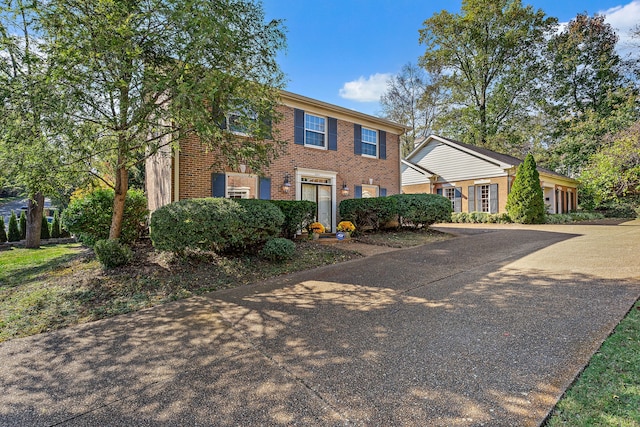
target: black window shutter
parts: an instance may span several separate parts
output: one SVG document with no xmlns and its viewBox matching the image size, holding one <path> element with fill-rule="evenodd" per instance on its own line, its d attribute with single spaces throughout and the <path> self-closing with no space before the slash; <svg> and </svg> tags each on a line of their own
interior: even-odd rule
<svg viewBox="0 0 640 427">
<path fill-rule="evenodd" d="M 455 190 L 454 208 L 454 212 L 461 212 L 462 210 L 462 187 L 456 187 Z"/>
<path fill-rule="evenodd" d="M 356 185 L 354 188 L 354 198 L 359 199 L 357 198 L 362 198 L 362 186 L 360 186 Z"/>
<path fill-rule="evenodd" d="M 442 196 L 443 194 L 443 189 L 441 188 L 439 188 L 435 191 L 437 191 L 437 194 Z"/>
<path fill-rule="evenodd" d="M 304 119 L 304 111 L 299 109 L 294 109 L 294 143 L 300 145 L 304 145 L 304 132 L 305 128 Z"/>
<path fill-rule="evenodd" d="M 224 173 L 212 173 L 212 197 L 225 197 L 226 190 L 225 175 Z"/>
<path fill-rule="evenodd" d="M 386 132 L 381 130 L 378 131 L 379 139 L 379 158 L 382 159 L 386 159 Z"/>
<path fill-rule="evenodd" d="M 383 197 L 387 195 L 387 189 L 385 188 L 381 188 L 379 189 L 380 197 Z"/>
<path fill-rule="evenodd" d="M 475 205 L 475 187 L 473 186 L 469 186 L 468 189 L 468 212 L 473 212 L 476 210 Z"/>
<path fill-rule="evenodd" d="M 359 155 L 363 154 L 362 153 L 362 129 L 361 125 L 357 124 L 354 124 L 354 154 Z"/>
<path fill-rule="evenodd" d="M 337 151 L 337 119 L 329 117 L 328 120 L 328 149 L 333 151 Z"/>
<path fill-rule="evenodd" d="M 271 179 L 267 177 L 260 177 L 259 180 L 259 199 L 268 200 L 272 199 L 271 198 Z"/>
<path fill-rule="evenodd" d="M 498 184 L 491 184 L 490 187 L 490 213 L 494 214 L 499 212 L 498 211 Z"/>
</svg>

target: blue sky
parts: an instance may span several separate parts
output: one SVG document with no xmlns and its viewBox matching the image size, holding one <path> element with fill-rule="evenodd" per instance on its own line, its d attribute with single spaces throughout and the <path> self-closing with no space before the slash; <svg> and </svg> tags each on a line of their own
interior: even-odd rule
<svg viewBox="0 0 640 427">
<path fill-rule="evenodd" d="M 418 32 L 424 20 L 443 9 L 458 14 L 462 1 L 396 0 L 263 0 L 264 8 L 268 19 L 279 18 L 286 20 L 288 51 L 279 57 L 279 62 L 288 79 L 287 90 L 309 97 L 374 115 L 380 111 L 378 100 L 386 85 L 386 80 L 408 62 L 416 63 L 425 48 L 418 43 Z M 618 30 L 622 43 L 628 43 L 629 30 L 640 22 L 640 0 L 523 0 L 523 4 L 529 4 L 562 22 L 567 22 L 581 12 L 605 14 L 609 23 Z"/>
</svg>

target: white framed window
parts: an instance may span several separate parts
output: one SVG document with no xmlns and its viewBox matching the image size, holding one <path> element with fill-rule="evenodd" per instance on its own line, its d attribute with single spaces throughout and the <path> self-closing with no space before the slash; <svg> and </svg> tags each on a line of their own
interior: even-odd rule
<svg viewBox="0 0 640 427">
<path fill-rule="evenodd" d="M 378 133 L 377 131 L 362 127 L 361 137 L 362 145 L 362 155 L 374 157 L 378 157 Z"/>
<path fill-rule="evenodd" d="M 237 173 L 227 173 L 226 178 L 226 191 L 225 198 L 258 199 L 258 177 L 254 175 Z"/>
<path fill-rule="evenodd" d="M 226 123 L 226 128 L 233 133 L 237 135 L 244 136 L 249 136 L 251 132 L 252 125 L 256 124 L 250 122 L 257 122 L 258 116 L 256 112 L 248 109 L 245 112 L 237 111 L 230 113 L 225 116 Z"/>
<path fill-rule="evenodd" d="M 479 206 L 481 212 L 490 212 L 490 185 L 481 185 L 478 192 L 479 196 Z"/>
<path fill-rule="evenodd" d="M 326 118 L 306 113 L 305 114 L 304 122 L 305 126 L 304 145 L 307 146 L 326 148 L 327 134 L 327 122 Z"/>
<path fill-rule="evenodd" d="M 367 185 L 363 184 L 362 187 L 362 191 L 361 198 L 369 198 L 378 197 L 379 195 L 379 187 L 374 185 Z"/>
<path fill-rule="evenodd" d="M 447 198 L 451 201 L 452 205 L 452 209 L 455 209 L 455 198 L 456 194 L 455 187 L 446 187 L 444 188 L 443 189 L 443 196 Z"/>
</svg>

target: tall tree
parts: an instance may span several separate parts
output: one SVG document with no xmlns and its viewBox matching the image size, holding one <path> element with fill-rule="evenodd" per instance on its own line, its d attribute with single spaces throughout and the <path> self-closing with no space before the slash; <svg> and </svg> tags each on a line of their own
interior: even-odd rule
<svg viewBox="0 0 640 427">
<path fill-rule="evenodd" d="M 564 29 L 550 39 L 547 51 L 549 62 L 548 94 L 545 109 L 549 117 L 554 118 L 551 122 L 552 137 L 555 142 L 552 148 L 552 160 L 549 166 L 565 173 L 578 172 L 599 149 L 605 135 L 623 129 L 635 120 L 624 112 L 636 102 L 629 81 L 625 80 L 622 60 L 616 51 L 618 37 L 611 25 L 605 22 L 605 17 L 601 15 L 590 17 L 586 14 L 578 14 Z M 632 119 L 625 122 L 624 117 Z"/>
<path fill-rule="evenodd" d="M 443 10 L 425 21 L 420 33 L 420 42 L 426 46 L 426 51 L 419 63 L 428 70 L 442 68 L 444 74 L 443 83 L 449 91 L 448 102 L 450 112 L 441 119 L 453 125 L 449 129 L 466 142 L 495 149 L 507 149 L 515 142 L 511 130 L 514 123 L 528 120 L 532 107 L 537 83 L 544 65 L 540 54 L 546 39 L 555 28 L 556 20 L 546 16 L 542 10 L 535 10 L 530 6 L 523 6 L 520 0 L 463 0 L 461 14 L 453 14 Z"/>
<path fill-rule="evenodd" d="M 63 141 L 60 137 L 66 122 L 61 114 L 60 96 L 55 83 L 50 79 L 51 63 L 45 54 L 40 25 L 39 2 L 32 0 L 4 0 L 0 6 L 0 172 L 10 177 L 11 181 L 25 190 L 29 200 L 28 204 L 26 234 L 26 248 L 39 248 L 44 200 L 44 196 L 51 196 L 73 179 L 61 169 L 64 155 Z"/>
<path fill-rule="evenodd" d="M 114 239 L 120 237 L 130 169 L 164 145 L 177 145 L 181 140 L 195 135 L 210 149 L 219 154 L 218 158 L 232 165 L 243 162 L 258 171 L 276 155 L 282 143 L 271 138 L 271 123 L 278 119 L 275 108 L 284 79 L 276 61 L 276 53 L 285 46 L 285 38 L 282 24 L 278 19 L 266 23 L 261 3 L 248 0 L 201 1 L 197 0 L 151 0 L 142 2 L 134 0 L 50 0 L 44 23 L 53 48 L 48 52 L 58 65 L 54 73 L 76 104 L 73 120 L 91 130 L 85 143 L 87 148 L 84 159 L 93 161 L 105 156 L 113 158 L 115 199 L 109 238 Z M 241 137 L 226 125 L 230 118 L 250 137 Z"/>
<path fill-rule="evenodd" d="M 403 156 L 409 154 L 415 147 L 416 142 L 434 132 L 435 119 L 440 107 L 442 95 L 442 88 L 439 83 L 440 77 L 439 73 L 427 73 L 420 67 L 412 63 L 408 63 L 402 67 L 401 71 L 390 79 L 387 89 L 380 99 L 383 117 L 405 125 L 408 129 L 401 138 Z"/>
</svg>

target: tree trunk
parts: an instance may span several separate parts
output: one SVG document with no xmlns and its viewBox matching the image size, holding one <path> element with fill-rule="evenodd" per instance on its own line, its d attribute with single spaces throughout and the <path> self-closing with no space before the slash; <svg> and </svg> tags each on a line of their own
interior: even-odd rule
<svg viewBox="0 0 640 427">
<path fill-rule="evenodd" d="M 25 248 L 35 249 L 40 247 L 40 239 L 42 222 L 44 203 L 44 197 L 42 193 L 38 192 L 28 199 L 27 224 Z"/>
<path fill-rule="evenodd" d="M 124 210 L 128 185 L 128 171 L 124 164 L 124 160 L 120 155 L 117 172 L 116 173 L 115 192 L 113 206 L 112 222 L 110 228 L 109 239 L 118 239 L 121 234 L 124 215 Z"/>
</svg>

